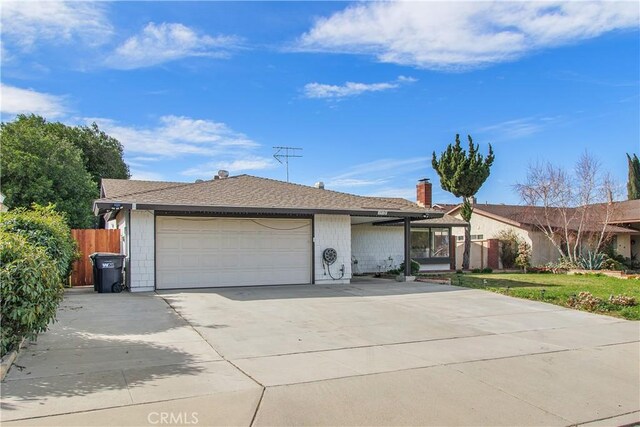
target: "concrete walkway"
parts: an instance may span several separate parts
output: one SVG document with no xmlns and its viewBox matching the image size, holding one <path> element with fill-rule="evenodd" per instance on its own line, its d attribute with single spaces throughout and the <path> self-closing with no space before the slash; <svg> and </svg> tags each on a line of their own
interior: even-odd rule
<svg viewBox="0 0 640 427">
<path fill-rule="evenodd" d="M 289 286 L 188 291 L 153 295 L 95 295 L 76 291 L 68 293 L 59 315 L 59 321 L 18 359 L 23 370 L 13 368 L 2 387 L 2 420 L 5 425 L 155 425 L 165 413 L 178 425 L 570 425 L 574 424 L 619 425 L 640 421 L 640 324 L 485 292 L 449 286 L 381 281 L 365 281 L 347 286 Z"/>
</svg>

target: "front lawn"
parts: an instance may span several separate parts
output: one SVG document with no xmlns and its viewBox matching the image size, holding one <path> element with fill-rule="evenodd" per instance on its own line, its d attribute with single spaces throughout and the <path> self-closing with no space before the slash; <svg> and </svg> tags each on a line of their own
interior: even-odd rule
<svg viewBox="0 0 640 427">
<path fill-rule="evenodd" d="M 452 274 L 446 276 L 451 278 L 452 285 L 483 289 L 515 297 L 530 299 L 568 307 L 571 299 L 576 297 L 581 292 L 590 292 L 594 296 L 601 299 L 604 303 L 599 304 L 591 311 L 632 320 L 640 320 L 640 281 L 632 279 L 627 280 L 604 276 L 586 275 L 542 274 L 495 273 L 491 274 Z M 637 305 L 628 307 L 607 303 L 611 295 L 623 295 L 636 298 Z"/>
</svg>

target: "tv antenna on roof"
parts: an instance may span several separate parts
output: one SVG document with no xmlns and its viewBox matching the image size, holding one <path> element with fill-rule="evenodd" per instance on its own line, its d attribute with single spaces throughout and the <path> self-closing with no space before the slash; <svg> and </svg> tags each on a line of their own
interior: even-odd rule
<svg viewBox="0 0 640 427">
<path fill-rule="evenodd" d="M 299 158 L 304 156 L 297 154 L 297 150 L 302 150 L 302 148 L 283 146 L 276 146 L 272 149 L 276 150 L 273 156 L 280 164 L 285 164 L 286 168 L 286 179 L 289 183 L 289 158 Z"/>
</svg>

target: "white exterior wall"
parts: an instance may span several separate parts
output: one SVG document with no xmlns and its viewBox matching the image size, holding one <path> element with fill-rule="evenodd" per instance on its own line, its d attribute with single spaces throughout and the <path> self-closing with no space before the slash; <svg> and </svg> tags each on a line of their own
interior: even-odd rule
<svg viewBox="0 0 640 427">
<path fill-rule="evenodd" d="M 120 244 L 121 250 L 121 254 L 128 256 L 129 250 L 128 242 L 129 242 L 128 236 L 127 231 L 128 233 L 127 220 L 127 211 L 120 211 L 117 215 L 115 221 L 115 228 L 119 229 L 120 233 L 121 245 Z"/>
<path fill-rule="evenodd" d="M 483 215 L 478 212 L 473 212 L 470 223 L 471 235 L 483 235 L 483 240 L 495 238 L 502 231 L 512 231 L 522 240 L 528 243 L 532 249 L 532 257 L 531 264 L 535 266 L 557 261 L 558 254 L 553 245 L 543 233 L 539 231 L 529 231 Z M 470 261 L 470 268 L 482 268 L 487 266 L 487 252 L 486 245 L 482 245 L 480 241 L 472 241 Z M 463 241 L 458 242 L 456 239 L 456 268 L 462 268 Z M 452 232 L 454 236 L 464 236 L 464 228 L 453 228 Z M 462 220 L 459 210 L 452 215 Z M 482 247 L 484 251 L 481 257 L 480 251 Z"/>
<path fill-rule="evenodd" d="M 351 266 L 351 224 L 349 215 L 337 215 L 315 214 L 314 221 L 315 283 L 320 284 L 349 284 L 352 275 Z M 337 252 L 337 261 L 329 267 L 333 277 L 340 277 L 340 267 L 344 264 L 345 272 L 344 277 L 340 280 L 333 280 L 323 268 L 322 253 L 327 248 L 334 248 Z"/>
<path fill-rule="evenodd" d="M 617 242 L 616 252 L 626 258 L 631 258 L 631 234 L 624 234 L 620 233 L 616 234 L 616 238 Z"/>
<path fill-rule="evenodd" d="M 116 216 L 116 218 L 108 223 L 110 227 L 108 228 L 114 228 L 120 230 L 120 253 L 125 255 L 124 266 L 124 277 L 125 285 L 128 286 L 130 281 L 129 274 L 130 265 L 130 261 L 128 256 L 129 250 L 128 242 L 129 242 L 128 232 L 127 221 L 128 210 L 120 210 Z"/>
<path fill-rule="evenodd" d="M 530 231 L 529 235 L 532 242 L 532 255 L 531 264 L 534 266 L 539 266 L 547 264 L 551 262 L 557 262 L 559 259 L 559 253 L 553 244 L 551 243 L 546 235 L 540 231 Z"/>
<path fill-rule="evenodd" d="M 129 266 L 130 266 L 130 288 L 132 292 L 149 291 L 154 291 L 155 287 L 155 263 L 154 258 L 155 254 L 154 243 L 155 237 L 154 228 L 154 211 L 131 210 L 131 223 L 128 230 L 131 235 L 131 250 Z"/>
<path fill-rule="evenodd" d="M 353 267 L 357 273 L 371 273 L 384 272 L 398 267 L 404 258 L 404 244 L 403 227 L 379 226 L 374 226 L 371 224 L 356 224 L 351 227 L 351 243 L 352 255 L 358 262 L 357 267 Z M 390 256 L 393 260 L 388 260 Z"/>
<path fill-rule="evenodd" d="M 513 231 L 523 240 L 532 245 L 532 242 L 529 233 L 521 228 L 484 216 L 477 212 L 473 212 L 470 222 L 470 231 L 471 235 L 483 235 L 483 240 L 495 238 L 502 231 Z M 452 234 L 457 236 L 464 235 L 464 227 L 454 227 L 452 230 Z M 462 219 L 459 210 L 452 216 Z"/>
</svg>

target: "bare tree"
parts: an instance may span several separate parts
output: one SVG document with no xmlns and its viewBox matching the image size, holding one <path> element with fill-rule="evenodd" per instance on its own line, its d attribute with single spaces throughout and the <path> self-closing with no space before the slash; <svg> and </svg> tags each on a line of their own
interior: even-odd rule
<svg viewBox="0 0 640 427">
<path fill-rule="evenodd" d="M 576 262 L 585 250 L 599 251 L 610 238 L 610 228 L 607 224 L 613 215 L 615 209 L 614 196 L 616 192 L 616 184 L 608 173 L 603 173 L 599 161 L 585 151 L 578 160 L 572 173 L 548 162 L 544 164 L 536 164 L 529 166 L 526 181 L 515 186 L 517 192 L 524 203 L 530 207 L 523 222 L 531 223 L 549 239 L 561 257 Z"/>
</svg>

